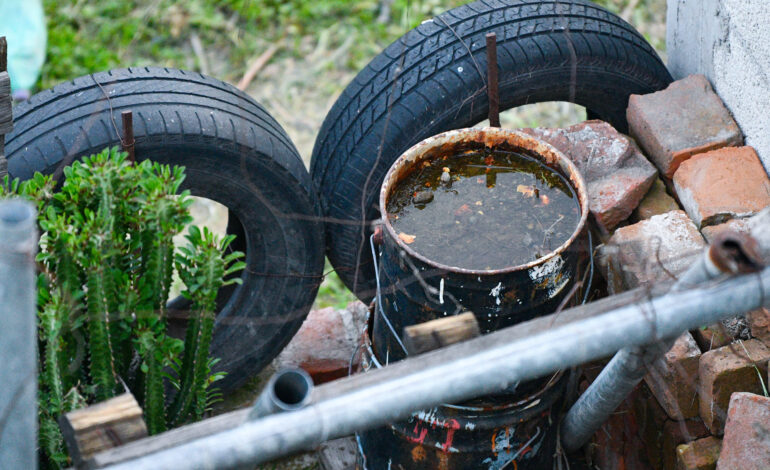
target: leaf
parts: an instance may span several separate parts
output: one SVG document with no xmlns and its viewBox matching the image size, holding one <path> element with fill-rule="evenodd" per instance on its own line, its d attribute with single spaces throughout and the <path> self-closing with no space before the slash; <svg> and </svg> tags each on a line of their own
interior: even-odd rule
<svg viewBox="0 0 770 470">
<path fill-rule="evenodd" d="M 416 237 L 415 235 L 410 235 L 402 232 L 398 234 L 398 238 L 407 244 L 411 244 L 415 241 Z"/>
</svg>

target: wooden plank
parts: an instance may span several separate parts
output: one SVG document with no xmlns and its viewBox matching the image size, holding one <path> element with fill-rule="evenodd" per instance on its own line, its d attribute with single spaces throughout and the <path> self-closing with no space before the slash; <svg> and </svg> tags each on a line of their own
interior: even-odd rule
<svg viewBox="0 0 770 470">
<path fill-rule="evenodd" d="M 7 72 L 7 42 L 5 36 L 0 36 L 0 72 Z"/>
<path fill-rule="evenodd" d="M 469 312 L 458 315 L 446 317 L 410 326 L 404 327 L 404 343 L 409 354 L 414 355 L 426 352 L 479 336 L 480 332 L 479 326 L 474 314 Z"/>
<path fill-rule="evenodd" d="M 143 419 L 143 411 L 131 393 L 127 393 L 83 409 L 78 410 L 62 415 L 59 419 L 59 424 L 64 438 L 74 463 L 78 467 L 82 467 L 86 460 L 99 452 L 122 445 L 148 436 L 148 432 Z"/>
<path fill-rule="evenodd" d="M 357 460 L 357 447 L 355 437 L 347 437 L 326 442 L 320 445 L 317 454 L 321 467 L 325 470 L 356 470 Z"/>
<path fill-rule="evenodd" d="M 7 72 L 0 72 L 0 135 L 9 134 L 13 128 L 12 109 L 12 105 L 10 93 L 10 79 Z"/>
</svg>

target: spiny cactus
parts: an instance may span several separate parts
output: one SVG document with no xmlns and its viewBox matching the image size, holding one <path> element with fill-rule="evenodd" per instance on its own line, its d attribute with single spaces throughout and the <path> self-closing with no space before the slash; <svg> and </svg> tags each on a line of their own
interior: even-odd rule
<svg viewBox="0 0 770 470">
<path fill-rule="evenodd" d="M 233 237 L 217 237 L 206 229 L 190 228 L 186 247 L 175 250 L 173 239 L 190 222 L 189 207 L 192 201 L 187 191 L 179 191 L 184 178 L 183 169 L 149 162 L 131 163 L 116 149 L 109 149 L 64 168 L 64 182 L 57 188 L 52 178 L 38 174 L 25 183 L 6 178 L 0 186 L 0 196 L 24 196 L 37 202 L 41 232 L 39 261 L 40 417 L 40 446 L 44 465 L 55 468 L 68 464 L 56 420 L 60 414 L 112 397 L 127 385 L 141 402 L 150 434 L 162 432 L 169 425 L 200 419 L 217 392 L 210 385 L 223 375 L 210 371 L 216 359 L 210 357 L 209 349 L 214 326 L 216 294 L 221 286 L 241 281 L 233 276 L 243 268 L 239 252 L 224 254 Z M 184 341 L 168 336 L 166 308 L 175 267 L 184 285 L 183 294 L 192 300 L 192 313 Z M 167 408 L 166 390 L 176 390 L 171 408 Z"/>
</svg>

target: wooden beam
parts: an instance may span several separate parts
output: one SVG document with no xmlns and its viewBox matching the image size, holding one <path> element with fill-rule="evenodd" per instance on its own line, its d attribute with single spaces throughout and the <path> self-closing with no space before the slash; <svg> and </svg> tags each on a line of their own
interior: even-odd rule
<svg viewBox="0 0 770 470">
<path fill-rule="evenodd" d="M 446 317 L 410 326 L 404 327 L 404 343 L 409 354 L 416 355 L 476 337 L 480 335 L 479 325 L 473 313 L 467 312 L 459 315 Z"/>
<path fill-rule="evenodd" d="M 146 437 L 148 433 L 143 418 L 143 412 L 130 392 L 86 408 L 67 413 L 59 418 L 59 424 L 71 457 L 76 467 L 82 468 L 87 460 L 97 453 Z"/>
</svg>

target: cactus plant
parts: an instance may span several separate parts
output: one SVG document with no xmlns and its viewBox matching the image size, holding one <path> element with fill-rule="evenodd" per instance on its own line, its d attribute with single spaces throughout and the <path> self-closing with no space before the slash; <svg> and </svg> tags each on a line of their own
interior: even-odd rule
<svg viewBox="0 0 770 470">
<path fill-rule="evenodd" d="M 146 161 L 134 164 L 125 155 L 113 147 L 64 169 L 64 180 L 58 187 L 51 177 L 38 174 L 26 182 L 6 178 L 0 188 L 0 196 L 22 196 L 36 201 L 41 232 L 39 262 L 40 422 L 40 447 L 44 465 L 55 468 L 69 463 L 55 419 L 63 413 L 116 395 L 127 386 L 142 404 L 150 434 L 158 433 L 170 426 L 200 419 L 217 393 L 212 385 L 223 374 L 211 372 L 216 359 L 209 352 L 214 323 L 216 294 L 223 285 L 241 282 L 235 274 L 244 268 L 241 252 L 224 253 L 234 237 L 218 237 L 206 229 L 190 226 L 186 246 L 176 249 L 173 240 L 191 220 L 189 192 L 180 190 L 185 170 Z M 166 306 L 175 268 L 184 286 L 183 295 L 193 302 L 184 341 L 167 333 Z"/>
</svg>

